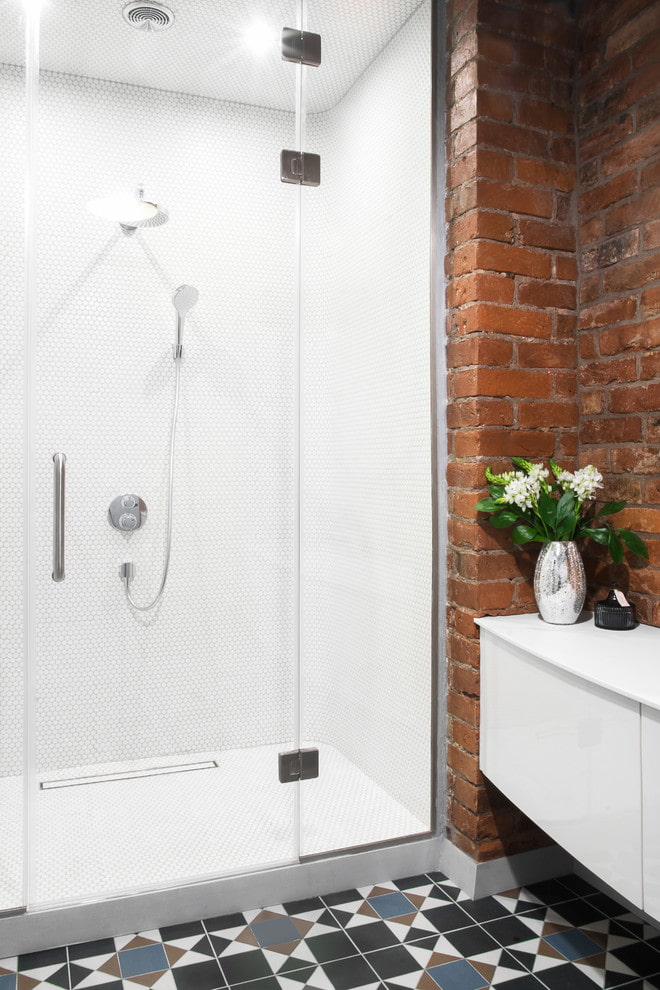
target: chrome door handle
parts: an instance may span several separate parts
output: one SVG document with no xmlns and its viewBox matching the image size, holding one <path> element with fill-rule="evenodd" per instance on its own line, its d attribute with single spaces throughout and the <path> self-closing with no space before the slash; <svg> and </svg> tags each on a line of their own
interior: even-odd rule
<svg viewBox="0 0 660 990">
<path fill-rule="evenodd" d="M 53 518 L 53 564 L 52 579 L 56 582 L 64 581 L 65 574 L 65 506 L 66 458 L 65 454 L 60 452 L 53 455 L 54 471 Z"/>
</svg>

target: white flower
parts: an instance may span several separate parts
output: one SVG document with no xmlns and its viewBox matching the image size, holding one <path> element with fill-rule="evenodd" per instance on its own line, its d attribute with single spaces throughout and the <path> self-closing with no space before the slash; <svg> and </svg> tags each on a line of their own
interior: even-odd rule
<svg viewBox="0 0 660 990">
<path fill-rule="evenodd" d="M 541 480 L 546 480 L 549 476 L 549 471 L 540 464 L 533 464 L 527 475 L 529 480 L 535 483 L 540 483 Z"/>
<path fill-rule="evenodd" d="M 592 464 L 587 466 L 575 472 L 573 489 L 576 493 L 580 501 L 582 501 L 593 498 L 598 488 L 602 488 L 602 476 L 598 470 Z"/>
<path fill-rule="evenodd" d="M 529 477 L 521 472 L 515 472 L 511 480 L 507 483 L 502 496 L 502 500 L 507 503 L 517 505 L 521 508 L 532 508 L 534 499 L 538 497 L 538 482 L 534 482 L 530 483 Z"/>
<path fill-rule="evenodd" d="M 602 487 L 602 476 L 598 470 L 593 465 L 589 465 L 573 473 L 564 470 L 557 476 L 557 482 L 560 484 L 564 491 L 571 490 L 575 492 L 580 503 L 581 502 L 593 498 L 597 489 Z"/>
</svg>

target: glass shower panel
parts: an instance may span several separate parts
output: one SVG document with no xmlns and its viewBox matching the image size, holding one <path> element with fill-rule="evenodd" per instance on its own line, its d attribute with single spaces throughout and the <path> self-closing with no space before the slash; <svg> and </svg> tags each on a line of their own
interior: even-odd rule
<svg viewBox="0 0 660 990">
<path fill-rule="evenodd" d="M 3 561 L 0 672 L 0 914 L 25 906 L 24 875 L 25 829 L 23 791 L 24 751 L 23 746 L 24 692 L 24 555 L 23 510 L 25 438 L 25 408 L 24 395 L 25 213 L 26 109 L 25 28 L 23 7 L 18 2 L 4 5 L 0 19 L 0 114 L 3 130 L 0 194 L 0 324 L 2 328 L 2 357 L 0 361 L 0 393 L 2 397 L 2 413 L 0 417 L 0 447 L 3 459 L 0 509 L 3 521 L 0 534 L 0 554 Z"/>
<path fill-rule="evenodd" d="M 307 69 L 307 150 L 321 155 L 321 186 L 303 191 L 302 399 L 302 647 L 303 745 L 319 745 L 320 776 L 301 785 L 301 855 L 369 844 L 429 831 L 432 825 L 432 457 L 430 348 L 431 114 L 431 0 L 389 0 L 381 5 L 341 3 L 341 18 L 317 0 L 307 0 L 308 30 L 322 34 L 323 65 Z"/>
<path fill-rule="evenodd" d="M 278 783 L 277 752 L 295 747 L 296 626 L 295 351 L 296 189 L 279 181 L 280 150 L 294 146 L 296 68 L 280 59 L 279 33 L 296 22 L 295 0 L 218 3 L 213 0 L 171 1 L 166 6 L 142 3 L 139 17 L 120 4 L 51 0 L 42 13 L 38 332 L 35 402 L 35 458 L 38 488 L 35 555 L 37 832 L 33 900 L 40 904 L 185 882 L 295 860 L 295 786 Z M 119 567 L 134 564 L 130 593 L 143 606 L 158 592 L 167 552 L 169 449 L 175 393 L 175 290 L 184 283 L 200 294 L 185 318 L 174 467 L 171 559 L 163 597 L 153 610 L 140 611 L 128 604 Z M 53 452 L 67 456 L 66 578 L 56 585 L 50 577 Z M 119 530 L 108 522 L 108 508 L 117 497 Z M 130 18 L 150 18 L 151 31 Z"/>
</svg>

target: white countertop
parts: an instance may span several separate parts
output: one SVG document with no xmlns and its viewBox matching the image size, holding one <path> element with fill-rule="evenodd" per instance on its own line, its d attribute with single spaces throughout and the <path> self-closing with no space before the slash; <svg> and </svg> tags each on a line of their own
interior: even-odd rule
<svg viewBox="0 0 660 990">
<path fill-rule="evenodd" d="M 619 694 L 656 709 L 660 709 L 660 629 L 640 624 L 635 629 L 626 631 L 598 629 L 594 624 L 592 612 L 584 612 L 578 622 L 572 625 L 555 625 L 544 622 L 537 613 L 478 618 L 474 621 L 484 630 L 553 665 Z"/>
</svg>

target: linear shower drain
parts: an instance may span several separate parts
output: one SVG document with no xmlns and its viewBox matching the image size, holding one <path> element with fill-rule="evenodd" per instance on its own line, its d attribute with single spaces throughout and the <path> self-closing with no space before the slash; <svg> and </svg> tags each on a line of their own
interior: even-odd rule
<svg viewBox="0 0 660 990">
<path fill-rule="evenodd" d="M 200 770 L 213 769 L 219 765 L 214 761 L 187 764 L 182 764 L 170 766 L 147 768 L 130 771 L 120 771 L 115 773 L 69 778 L 53 778 L 40 781 L 40 789 L 51 789 L 76 786 L 80 785 L 122 780 Z"/>
</svg>

